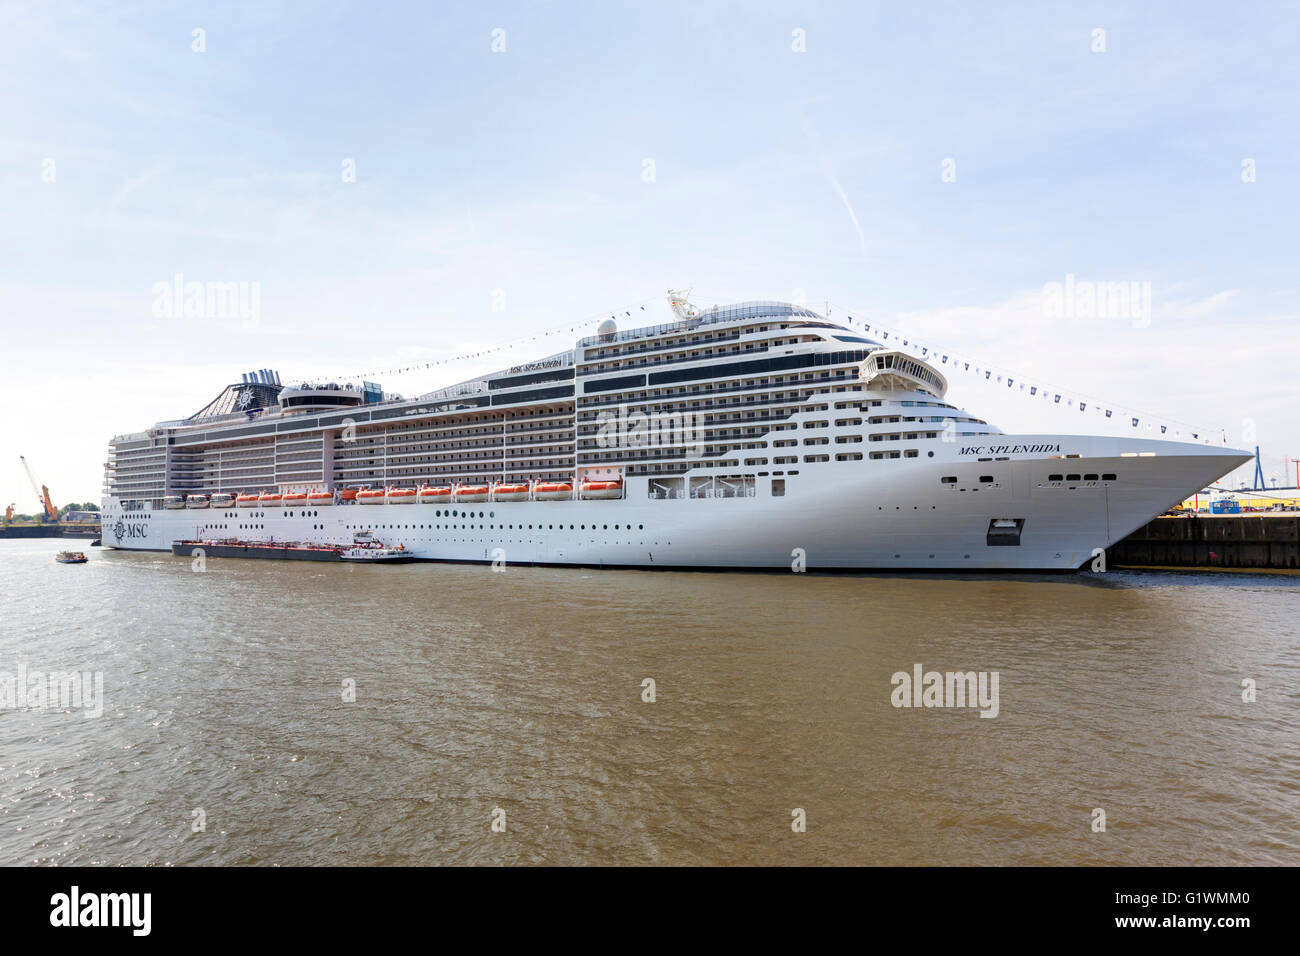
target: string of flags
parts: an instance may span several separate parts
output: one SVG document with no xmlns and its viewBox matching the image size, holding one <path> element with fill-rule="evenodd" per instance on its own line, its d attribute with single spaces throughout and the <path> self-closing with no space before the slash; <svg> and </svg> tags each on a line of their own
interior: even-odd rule
<svg viewBox="0 0 1300 956">
<path fill-rule="evenodd" d="M 384 376 L 421 371 L 511 350 L 521 345 L 562 334 L 579 335 L 589 326 L 609 319 L 630 318 L 644 314 L 646 305 L 656 299 L 648 299 L 625 308 L 607 312 L 531 335 L 518 338 L 502 344 L 427 362 L 328 377 L 332 380 L 341 381 L 368 380 Z"/>
<path fill-rule="evenodd" d="M 960 372 L 1006 388 L 1029 399 L 1038 399 L 1085 414 L 1091 408 L 1096 415 L 1122 422 L 1127 417 L 1130 428 L 1137 429 L 1145 425 L 1145 431 L 1181 438 L 1188 434 L 1193 441 L 1209 441 L 1202 434 L 1212 434 L 1213 430 L 1156 418 L 1145 413 L 1031 380 L 914 340 L 879 324 L 857 320 L 846 312 L 848 324 L 866 333 L 874 332 L 882 344 L 908 350 L 945 372 Z M 657 296 L 628 307 L 598 314 L 579 321 L 520 338 L 495 346 L 427 362 L 332 377 L 340 381 L 361 380 L 425 370 L 512 350 L 518 346 L 562 334 L 577 335 L 595 323 L 610 319 L 641 317 L 648 303 L 658 300 Z"/>
<path fill-rule="evenodd" d="M 1137 429 L 1144 425 L 1146 431 L 1181 438 L 1188 435 L 1192 440 L 1208 442 L 1202 435 L 1212 434 L 1214 430 L 1158 418 L 1117 404 L 1100 401 L 1049 385 L 1032 381 L 977 361 L 972 361 L 942 349 L 926 346 L 892 329 L 886 329 L 878 323 L 867 323 L 848 315 L 848 324 L 865 332 L 875 332 L 882 344 L 909 350 L 946 373 L 950 371 L 972 375 L 990 384 L 1003 385 L 1018 395 L 1049 402 L 1053 405 L 1074 410 L 1084 415 L 1090 408 L 1097 416 L 1120 421 L 1127 419 L 1130 428 Z"/>
</svg>

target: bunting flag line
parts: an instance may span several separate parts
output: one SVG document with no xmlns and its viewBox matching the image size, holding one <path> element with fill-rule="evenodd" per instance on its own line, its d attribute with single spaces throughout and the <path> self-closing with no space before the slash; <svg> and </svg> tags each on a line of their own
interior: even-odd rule
<svg viewBox="0 0 1300 956">
<path fill-rule="evenodd" d="M 616 320 L 621 317 L 631 318 L 645 313 L 647 304 L 659 300 L 659 295 L 629 306 L 605 312 L 534 334 L 513 339 L 500 345 L 420 363 L 383 369 L 375 369 L 343 375 L 324 376 L 325 380 L 336 381 L 372 380 L 384 376 L 397 375 L 451 365 L 458 362 L 504 352 L 524 344 L 566 333 L 572 336 L 571 344 L 584 335 L 588 326 L 610 319 Z M 304 380 L 320 380 L 322 376 L 315 376 Z"/>
<path fill-rule="evenodd" d="M 1117 410 L 1129 419 L 1131 429 L 1139 429 L 1145 425 L 1145 431 L 1166 435 L 1171 432 L 1176 439 L 1190 436 L 1191 440 L 1209 443 L 1210 438 L 1201 436 L 1211 435 L 1216 428 L 1196 426 L 1174 421 L 1162 420 L 1156 416 L 1124 407 L 1119 403 L 1099 401 L 1094 397 L 1071 396 L 1067 390 L 1060 390 L 1041 384 L 1031 384 L 1021 375 L 996 374 L 998 370 L 975 364 L 949 352 L 916 342 L 912 347 L 920 350 L 921 357 L 937 362 L 939 368 L 982 376 L 985 382 L 1001 385 L 1005 379 L 1006 387 L 1025 394 L 1027 398 L 1041 397 L 1044 401 L 1050 398 L 1052 404 L 1066 407 L 1077 406 L 1077 413 L 1085 414 L 1090 406 L 1098 417 L 1111 419 Z M 867 333 L 874 332 L 884 345 L 893 337 L 895 347 L 906 347 L 909 341 L 894 330 L 885 329 L 878 323 L 870 323 L 856 319 L 850 314 L 851 310 L 841 310 L 847 317 L 848 325 Z"/>
<path fill-rule="evenodd" d="M 1010 374 L 972 362 L 952 353 L 916 342 L 880 325 L 855 319 L 849 310 L 841 310 L 847 317 L 848 324 L 866 333 L 874 333 L 884 345 L 893 337 L 893 347 L 918 350 L 922 358 L 934 362 L 942 370 L 974 374 L 990 384 L 1004 385 L 1030 398 L 1051 399 L 1052 405 L 1077 406 L 1078 413 L 1085 415 L 1090 405 L 1096 415 L 1109 419 L 1118 411 L 1129 419 L 1131 429 L 1138 429 L 1144 424 L 1146 431 L 1165 435 L 1171 431 L 1177 439 L 1189 435 L 1192 440 L 1208 443 L 1210 439 L 1200 437 L 1215 430 L 1157 418 L 1112 402 L 1097 401 L 1094 397 L 1070 396 L 1068 390 L 1057 390 L 1041 383 L 1033 384 L 1023 376 Z M 642 320 L 648 304 L 658 301 L 661 296 L 653 296 L 633 305 L 599 313 L 590 317 L 528 336 L 524 336 L 496 346 L 425 362 L 330 377 L 334 381 L 372 380 L 384 375 L 397 375 L 432 369 L 511 350 L 521 345 L 567 333 L 576 341 L 588 327 L 607 319 L 635 318 Z M 832 307 L 828 304 L 828 317 Z"/>
</svg>

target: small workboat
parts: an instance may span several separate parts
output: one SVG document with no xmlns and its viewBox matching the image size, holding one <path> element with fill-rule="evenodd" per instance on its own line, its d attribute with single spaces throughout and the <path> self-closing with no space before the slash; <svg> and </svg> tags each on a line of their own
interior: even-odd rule
<svg viewBox="0 0 1300 956">
<path fill-rule="evenodd" d="M 164 508 L 168 510 L 175 510 L 184 509 L 186 505 L 185 497 L 173 495 L 164 497 Z"/>
<path fill-rule="evenodd" d="M 414 560 L 413 556 L 402 544 L 395 548 L 387 546 L 376 540 L 370 530 L 356 533 L 352 546 L 338 549 L 338 556 L 340 560 L 358 563 L 398 563 Z"/>
<path fill-rule="evenodd" d="M 209 507 L 209 499 L 204 495 L 188 495 L 186 498 L 186 507 L 190 509 L 201 509 Z"/>
<path fill-rule="evenodd" d="M 57 562 L 67 564 L 80 564 L 87 563 L 88 560 L 84 552 L 64 550 L 57 553 L 55 559 Z"/>
<path fill-rule="evenodd" d="M 210 507 L 216 509 L 227 508 L 233 506 L 235 502 L 234 495 L 227 493 L 213 493 L 210 498 Z"/>
<path fill-rule="evenodd" d="M 338 555 L 340 560 L 358 563 L 393 563 L 408 562 L 414 560 L 413 556 L 402 546 L 395 548 L 386 547 L 377 545 L 358 545 L 348 548 L 339 549 Z"/>
</svg>

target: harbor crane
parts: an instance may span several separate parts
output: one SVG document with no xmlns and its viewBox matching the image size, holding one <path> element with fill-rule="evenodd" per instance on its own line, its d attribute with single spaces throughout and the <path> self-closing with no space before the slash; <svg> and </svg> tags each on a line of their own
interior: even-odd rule
<svg viewBox="0 0 1300 956">
<path fill-rule="evenodd" d="M 38 483 L 27 462 L 25 456 L 19 456 L 24 468 L 43 509 L 43 520 L 58 522 L 58 511 L 52 502 L 47 486 Z"/>
</svg>

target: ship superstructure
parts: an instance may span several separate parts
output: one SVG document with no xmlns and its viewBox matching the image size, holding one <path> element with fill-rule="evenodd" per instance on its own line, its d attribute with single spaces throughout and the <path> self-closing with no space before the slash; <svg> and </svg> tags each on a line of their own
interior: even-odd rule
<svg viewBox="0 0 1300 956">
<path fill-rule="evenodd" d="M 104 545 L 167 552 L 177 540 L 216 539 L 346 543 L 369 531 L 420 559 L 629 566 L 974 569 L 1069 569 L 1245 460 L 1243 452 L 1181 442 L 1061 435 L 1011 435 L 946 401 L 947 381 L 932 365 L 797 305 L 761 301 L 701 310 L 674 293 L 670 323 L 620 331 L 610 320 L 572 349 L 409 399 L 384 394 L 375 384 L 303 383 L 285 388 L 270 370 L 246 375 L 193 416 L 112 440 L 106 465 Z"/>
</svg>

